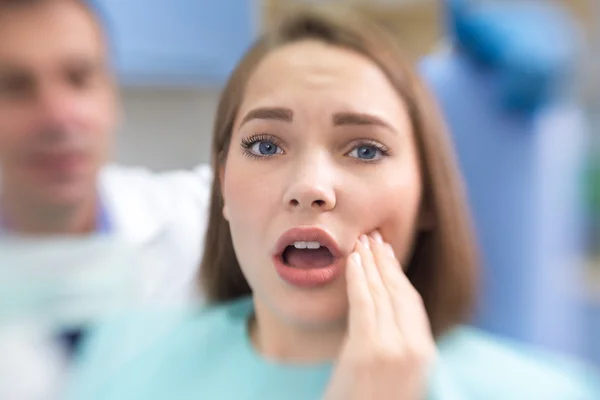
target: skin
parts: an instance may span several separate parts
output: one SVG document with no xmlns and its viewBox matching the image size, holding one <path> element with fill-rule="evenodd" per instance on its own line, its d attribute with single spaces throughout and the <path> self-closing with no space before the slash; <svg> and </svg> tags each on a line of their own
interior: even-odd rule
<svg viewBox="0 0 600 400">
<path fill-rule="evenodd" d="M 344 275 L 324 288 L 307 290 L 294 287 L 282 281 L 276 273 L 271 257 L 275 241 L 288 229 L 302 225 L 317 225 L 329 231 L 339 244 L 346 258 L 355 250 L 357 237 L 378 230 L 402 261 L 409 256 L 415 232 L 421 227 L 420 208 L 422 188 L 417 153 L 407 111 L 402 101 L 381 70 L 367 58 L 353 52 L 314 41 L 301 41 L 275 50 L 262 61 L 250 78 L 234 129 L 227 159 L 221 174 L 225 218 L 229 221 L 234 247 L 242 269 L 254 293 L 256 320 L 252 333 L 254 343 L 265 356 L 284 360 L 311 361 L 330 359 L 338 355 L 346 337 L 349 311 L 348 284 Z M 284 112 L 257 113 L 253 110 L 265 108 L 285 108 Z M 265 148 L 274 154 L 265 155 Z M 398 274 L 404 274 L 398 264 Z"/>
<path fill-rule="evenodd" d="M 348 260 L 346 272 L 350 305 L 348 331 L 333 374 L 325 394 L 324 400 L 357 400 L 375 398 L 383 400 L 407 399 L 412 400 L 425 398 L 427 388 L 427 374 L 435 357 L 436 349 L 429 323 L 421 298 L 402 271 L 392 247 L 383 241 L 380 233 L 376 231 L 368 237 L 364 235 L 359 239 L 355 251 Z"/>
<path fill-rule="evenodd" d="M 106 48 L 98 25 L 87 9 L 70 1 L 51 1 L 38 4 L 4 9 L 0 12 L 0 169 L 2 173 L 2 214 L 5 221 L 15 231 L 34 234 L 79 233 L 93 230 L 95 226 L 97 174 L 111 151 L 117 116 L 117 98 L 114 82 L 107 64 Z"/>
</svg>

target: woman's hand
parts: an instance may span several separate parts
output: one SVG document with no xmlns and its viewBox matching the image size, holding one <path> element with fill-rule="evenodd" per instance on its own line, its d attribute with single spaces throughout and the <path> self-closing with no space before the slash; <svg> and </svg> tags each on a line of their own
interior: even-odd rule
<svg viewBox="0 0 600 400">
<path fill-rule="evenodd" d="M 356 250 L 349 259 L 346 272 L 350 308 L 348 334 L 324 398 L 328 400 L 417 400 L 425 397 L 428 369 L 435 356 L 435 346 L 426 312 L 419 294 L 406 277 L 389 244 L 384 243 L 379 232 L 374 232 L 370 238 L 362 236 L 356 246 Z"/>
</svg>

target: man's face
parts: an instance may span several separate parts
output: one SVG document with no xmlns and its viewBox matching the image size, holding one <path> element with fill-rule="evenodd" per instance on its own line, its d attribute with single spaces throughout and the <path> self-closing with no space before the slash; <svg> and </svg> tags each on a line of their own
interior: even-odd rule
<svg viewBox="0 0 600 400">
<path fill-rule="evenodd" d="M 54 0 L 31 5 L 0 9 L 0 168 L 3 190 L 18 198 L 39 204 L 67 206 L 89 197 L 95 190 L 97 173 L 110 152 L 116 120 L 116 92 L 107 63 L 106 48 L 98 25 L 88 10 L 72 1 Z"/>
</svg>

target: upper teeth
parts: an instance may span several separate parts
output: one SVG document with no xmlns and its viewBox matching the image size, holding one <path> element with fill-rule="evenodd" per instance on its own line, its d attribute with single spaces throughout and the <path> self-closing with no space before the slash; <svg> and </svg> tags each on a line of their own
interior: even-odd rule
<svg viewBox="0 0 600 400">
<path fill-rule="evenodd" d="M 294 242 L 293 246 L 298 249 L 319 249 L 322 245 L 318 242 L 314 242 L 296 241 L 298 242 Z"/>
</svg>

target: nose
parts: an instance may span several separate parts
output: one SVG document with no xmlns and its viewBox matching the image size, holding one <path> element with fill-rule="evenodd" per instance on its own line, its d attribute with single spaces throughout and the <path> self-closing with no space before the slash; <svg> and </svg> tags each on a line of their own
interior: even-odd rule
<svg viewBox="0 0 600 400">
<path fill-rule="evenodd" d="M 324 166 L 313 163 L 310 165 L 306 166 L 298 173 L 291 180 L 283 200 L 286 208 L 293 211 L 311 211 L 324 212 L 333 210 L 336 205 L 336 198 L 335 189 L 333 183 L 333 171 Z"/>
<path fill-rule="evenodd" d="M 39 98 L 40 114 L 46 125 L 53 126 L 63 126 L 72 124 L 78 110 L 78 105 L 76 99 L 71 95 L 60 88 L 51 87 L 41 91 Z"/>
</svg>

